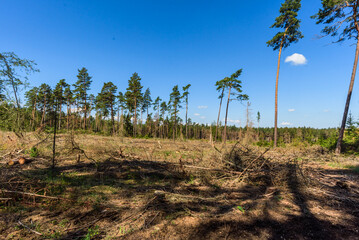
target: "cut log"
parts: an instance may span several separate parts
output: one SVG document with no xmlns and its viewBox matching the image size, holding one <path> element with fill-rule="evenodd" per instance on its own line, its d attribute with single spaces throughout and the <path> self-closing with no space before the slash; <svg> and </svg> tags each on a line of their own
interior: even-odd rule
<svg viewBox="0 0 359 240">
<path fill-rule="evenodd" d="M 26 159 L 24 157 L 20 157 L 18 161 L 20 165 L 22 165 L 26 163 Z"/>
</svg>

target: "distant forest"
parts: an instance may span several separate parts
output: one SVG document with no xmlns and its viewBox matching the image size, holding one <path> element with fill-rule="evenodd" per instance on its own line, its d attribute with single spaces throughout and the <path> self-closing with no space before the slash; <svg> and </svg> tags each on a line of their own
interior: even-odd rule
<svg viewBox="0 0 359 240">
<path fill-rule="evenodd" d="M 228 93 L 225 124 L 220 123 L 220 110 L 218 116 L 217 123 L 207 124 L 199 124 L 187 118 L 190 84 L 182 87 L 174 86 L 167 103 L 159 97 L 153 98 L 148 87 L 144 92 L 140 76 L 135 72 L 128 81 L 128 86 L 125 93 L 120 92 L 115 84 L 111 82 L 106 82 L 97 96 L 88 93 L 91 87 L 92 79 L 85 67 L 78 70 L 77 81 L 72 85 L 61 79 L 53 88 L 45 83 L 37 87 L 27 88 L 24 104 L 19 101 L 20 89 L 26 86 L 26 82 L 19 79 L 18 72 L 25 73 L 24 80 L 28 74 L 37 71 L 35 62 L 20 58 L 14 53 L 3 53 L 2 58 L 5 68 L 9 67 L 7 74 L 10 76 L 7 82 L 1 80 L 0 129 L 6 131 L 13 131 L 20 135 L 25 131 L 45 131 L 52 132 L 55 128 L 59 132 L 67 132 L 112 135 L 126 137 L 178 139 L 201 139 L 211 141 L 241 141 L 262 146 L 273 146 L 274 128 L 260 128 L 260 115 L 258 111 L 255 122 L 250 117 L 249 102 L 247 106 L 247 112 L 246 127 L 227 126 L 228 105 L 232 100 L 246 101 L 250 98 L 243 93 L 238 78 L 243 70 L 238 71 L 231 76 L 215 83 L 219 94 L 220 108 L 226 89 Z M 304 128 L 278 128 L 278 145 L 283 146 L 287 144 L 318 144 L 330 149 L 334 149 L 339 129 L 318 129 L 302 127 Z M 178 113 L 181 108 L 185 109 L 185 119 L 179 118 Z M 232 91 L 228 92 L 230 87 Z"/>
</svg>

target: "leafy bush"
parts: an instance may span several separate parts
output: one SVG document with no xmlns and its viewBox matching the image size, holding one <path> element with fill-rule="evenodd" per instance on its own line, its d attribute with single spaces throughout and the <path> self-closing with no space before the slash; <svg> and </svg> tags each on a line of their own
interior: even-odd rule
<svg viewBox="0 0 359 240">
<path fill-rule="evenodd" d="M 30 156 L 33 157 L 37 157 L 39 154 L 39 152 L 37 148 L 36 147 L 32 147 L 30 150 Z"/>
</svg>

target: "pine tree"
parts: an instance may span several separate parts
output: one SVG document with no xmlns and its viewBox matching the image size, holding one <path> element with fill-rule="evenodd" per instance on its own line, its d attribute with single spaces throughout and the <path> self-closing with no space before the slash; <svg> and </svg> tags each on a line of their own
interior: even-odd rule
<svg viewBox="0 0 359 240">
<path fill-rule="evenodd" d="M 135 138 L 137 135 L 137 116 L 138 106 L 141 101 L 143 96 L 141 91 L 143 87 L 141 84 L 141 79 L 137 73 L 135 72 L 128 81 L 128 86 L 127 90 L 125 94 L 127 109 L 131 112 L 134 119 L 133 121 L 134 123 L 133 134 Z"/>
<path fill-rule="evenodd" d="M 143 102 L 142 106 L 143 110 L 145 110 L 147 114 L 147 118 L 149 114 L 149 111 L 148 110 L 152 103 L 151 95 L 150 90 L 148 87 L 145 91 L 144 95 L 143 96 Z"/>
<path fill-rule="evenodd" d="M 257 113 L 257 118 L 258 128 L 257 133 L 258 131 L 258 139 L 259 137 L 259 127 L 261 116 L 259 110 Z"/>
<path fill-rule="evenodd" d="M 275 23 L 270 27 L 275 28 L 279 28 L 285 30 L 278 33 L 269 41 L 267 43 L 268 46 L 273 48 L 273 50 L 279 50 L 277 69 L 276 81 L 275 100 L 275 106 L 274 137 L 274 147 L 278 146 L 277 145 L 277 138 L 278 106 L 278 84 L 280 65 L 282 50 L 290 46 L 291 43 L 295 43 L 299 41 L 303 36 L 299 30 L 300 24 L 300 20 L 297 19 L 298 13 L 301 7 L 301 0 L 285 0 L 280 9 L 280 16 L 275 19 Z"/>
<path fill-rule="evenodd" d="M 111 122 L 112 128 L 111 132 L 114 136 L 115 132 L 115 123 L 114 119 L 116 108 L 115 109 L 117 96 L 116 95 L 117 91 L 117 87 L 111 82 L 105 82 L 103 86 L 103 87 L 100 94 L 99 92 L 99 96 L 101 96 L 96 100 L 101 102 L 100 105 L 103 109 L 104 113 L 110 113 L 111 117 Z"/>
<path fill-rule="evenodd" d="M 0 102 L 5 100 L 5 95 L 4 94 L 5 90 L 5 86 L 4 85 L 3 80 L 0 79 Z"/>
<path fill-rule="evenodd" d="M 359 16 L 358 12 L 359 10 L 359 0 L 322 0 L 322 9 L 319 10 L 317 14 L 312 17 L 317 20 L 316 24 L 324 24 L 326 25 L 322 31 L 323 35 L 328 35 L 339 38 L 336 42 L 341 42 L 347 39 L 354 39 L 356 42 L 356 47 L 355 56 L 351 78 L 342 120 L 342 122 L 336 147 L 336 153 L 340 155 L 341 151 L 342 144 L 350 103 L 357 69 L 359 52 L 359 24 L 358 20 Z M 340 33 L 340 29 L 343 29 Z"/>
<path fill-rule="evenodd" d="M 165 119 L 165 115 L 168 110 L 168 107 L 166 102 L 164 100 L 160 105 L 160 118 L 159 118 L 162 123 L 162 138 L 164 138 L 164 131 Z"/>
<path fill-rule="evenodd" d="M 119 124 L 121 123 L 121 133 L 123 136 L 124 124 L 123 114 L 126 103 L 126 101 L 125 97 L 121 91 L 118 94 L 117 99 L 118 99 L 117 103 L 118 101 L 118 122 Z M 121 116 L 119 113 L 121 109 Z M 118 130 L 118 132 L 119 133 L 120 131 Z M 119 129 L 119 126 L 118 127 L 118 128 Z"/>
<path fill-rule="evenodd" d="M 177 85 L 173 87 L 172 92 L 170 95 L 170 100 L 168 105 L 170 106 L 172 119 L 174 123 L 173 126 L 173 141 L 175 141 L 175 136 L 177 136 L 177 115 L 179 111 L 179 108 L 181 108 L 181 95 L 178 89 L 178 85 Z"/>
<path fill-rule="evenodd" d="M 38 94 L 40 109 L 42 109 L 41 126 L 47 125 L 46 124 L 46 114 L 52 110 L 53 104 L 53 96 L 51 87 L 47 84 L 44 83 L 40 85 L 39 90 L 39 94 Z"/>
<path fill-rule="evenodd" d="M 215 141 L 217 141 L 218 132 L 219 128 L 219 124 L 221 109 L 223 99 L 224 95 L 224 92 L 226 88 L 225 81 L 225 79 L 223 79 L 221 80 L 216 82 L 215 87 L 216 85 L 216 90 L 220 92 L 220 94 L 218 98 L 220 99 L 219 111 L 218 114 L 216 126 Z"/>
<path fill-rule="evenodd" d="M 90 86 L 92 82 L 92 77 L 88 75 L 88 71 L 87 69 L 83 67 L 83 68 L 78 70 L 77 81 L 74 85 L 75 89 L 74 88 L 75 97 L 77 101 L 77 105 L 78 109 L 80 107 L 84 114 L 84 129 L 86 130 L 87 109 L 88 93 L 86 93 L 90 90 Z"/>
<path fill-rule="evenodd" d="M 228 89 L 228 96 L 226 109 L 225 122 L 224 130 L 223 135 L 223 142 L 225 145 L 227 137 L 227 131 L 226 133 L 227 127 L 227 120 L 228 114 L 229 102 L 233 100 L 240 100 L 238 101 L 248 100 L 248 96 L 244 94 L 240 94 L 242 91 L 241 81 L 237 78 L 242 74 L 242 68 L 231 75 L 231 77 L 227 77 L 222 80 L 221 79 L 222 83 L 219 83 L 219 85 L 223 85 L 225 89 Z M 231 95 L 235 97 L 235 99 L 231 99 Z"/>
<path fill-rule="evenodd" d="M 160 117 L 160 106 L 162 99 L 159 97 L 157 97 L 154 102 L 153 105 L 153 109 L 155 113 L 154 119 L 155 118 L 156 120 L 156 127 L 158 131 L 159 131 Z M 156 136 L 159 137 L 159 132 L 157 133 L 156 129 L 155 128 Z"/>
<path fill-rule="evenodd" d="M 69 130 L 69 123 L 71 112 L 71 107 L 74 101 L 73 96 L 73 92 L 71 90 L 70 85 L 69 85 L 65 88 L 64 93 L 64 98 L 66 99 L 67 115 L 66 126 L 68 132 Z"/>
<path fill-rule="evenodd" d="M 32 118 L 30 122 L 31 129 L 34 130 L 34 126 L 36 125 L 36 110 L 38 102 L 38 98 L 39 88 L 37 87 L 33 87 L 32 89 L 28 90 L 25 94 L 25 98 L 27 99 L 26 106 L 32 109 Z"/>
<path fill-rule="evenodd" d="M 186 139 L 188 139 L 188 98 L 189 92 L 188 90 L 191 86 L 191 84 L 189 84 L 184 87 L 183 88 L 183 92 L 184 90 L 182 97 L 182 99 L 183 97 L 186 104 L 186 112 L 185 116 L 186 130 Z"/>
<path fill-rule="evenodd" d="M 57 107 L 57 112 L 59 112 L 58 128 L 61 129 L 61 123 L 62 107 L 66 99 L 64 95 L 65 89 L 69 86 L 66 82 L 65 79 L 61 79 L 57 84 L 54 90 L 54 93 L 55 101 L 57 104 L 56 109 Z"/>
</svg>

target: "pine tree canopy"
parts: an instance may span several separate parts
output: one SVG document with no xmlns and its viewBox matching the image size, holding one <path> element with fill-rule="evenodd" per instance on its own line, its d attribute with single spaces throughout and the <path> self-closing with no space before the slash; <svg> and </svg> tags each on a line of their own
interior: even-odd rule
<svg viewBox="0 0 359 240">
<path fill-rule="evenodd" d="M 85 104 L 85 103 L 87 99 L 87 91 L 90 90 L 90 86 L 92 82 L 92 77 L 90 77 L 87 71 L 89 71 L 87 69 L 83 67 L 83 68 L 78 70 L 78 74 L 77 76 L 78 80 L 77 81 L 74 85 L 75 89 L 74 90 L 75 94 L 75 98 L 78 99 L 80 104 Z"/>
<path fill-rule="evenodd" d="M 177 111 L 172 113 L 174 114 L 177 113 L 179 108 L 181 108 L 181 95 L 178 89 L 178 85 L 177 85 L 175 86 L 174 86 L 171 94 L 170 95 L 170 99 L 169 104 L 174 111 Z"/>
<path fill-rule="evenodd" d="M 358 10 L 359 0 L 322 0 L 322 9 L 319 10 L 317 14 L 311 17 L 317 20 L 317 25 L 322 23 L 326 25 L 322 31 L 323 35 L 336 36 L 339 38 L 336 42 L 340 42 L 346 39 L 357 38 L 359 30 L 358 21 Z M 340 32 L 339 31 L 340 29 L 344 29 Z"/>
<path fill-rule="evenodd" d="M 143 87 L 141 84 L 141 79 L 137 73 L 135 72 L 128 81 L 128 88 L 125 90 L 127 90 L 125 94 L 127 109 L 131 112 L 133 113 L 135 109 L 135 100 L 138 109 L 138 103 L 141 102 L 142 98 L 142 92 L 141 92 Z"/>
<path fill-rule="evenodd" d="M 267 42 L 267 46 L 272 47 L 274 51 L 280 48 L 280 47 L 284 48 L 288 47 L 291 43 L 295 43 L 299 41 L 299 39 L 303 38 L 303 34 L 299 31 L 300 23 L 301 21 L 297 19 L 298 13 L 301 7 L 301 0 L 286 0 L 281 6 L 280 11 L 280 15 L 275 19 L 275 23 L 270 28 L 279 28 L 285 31 L 278 32 L 271 40 Z"/>
</svg>

